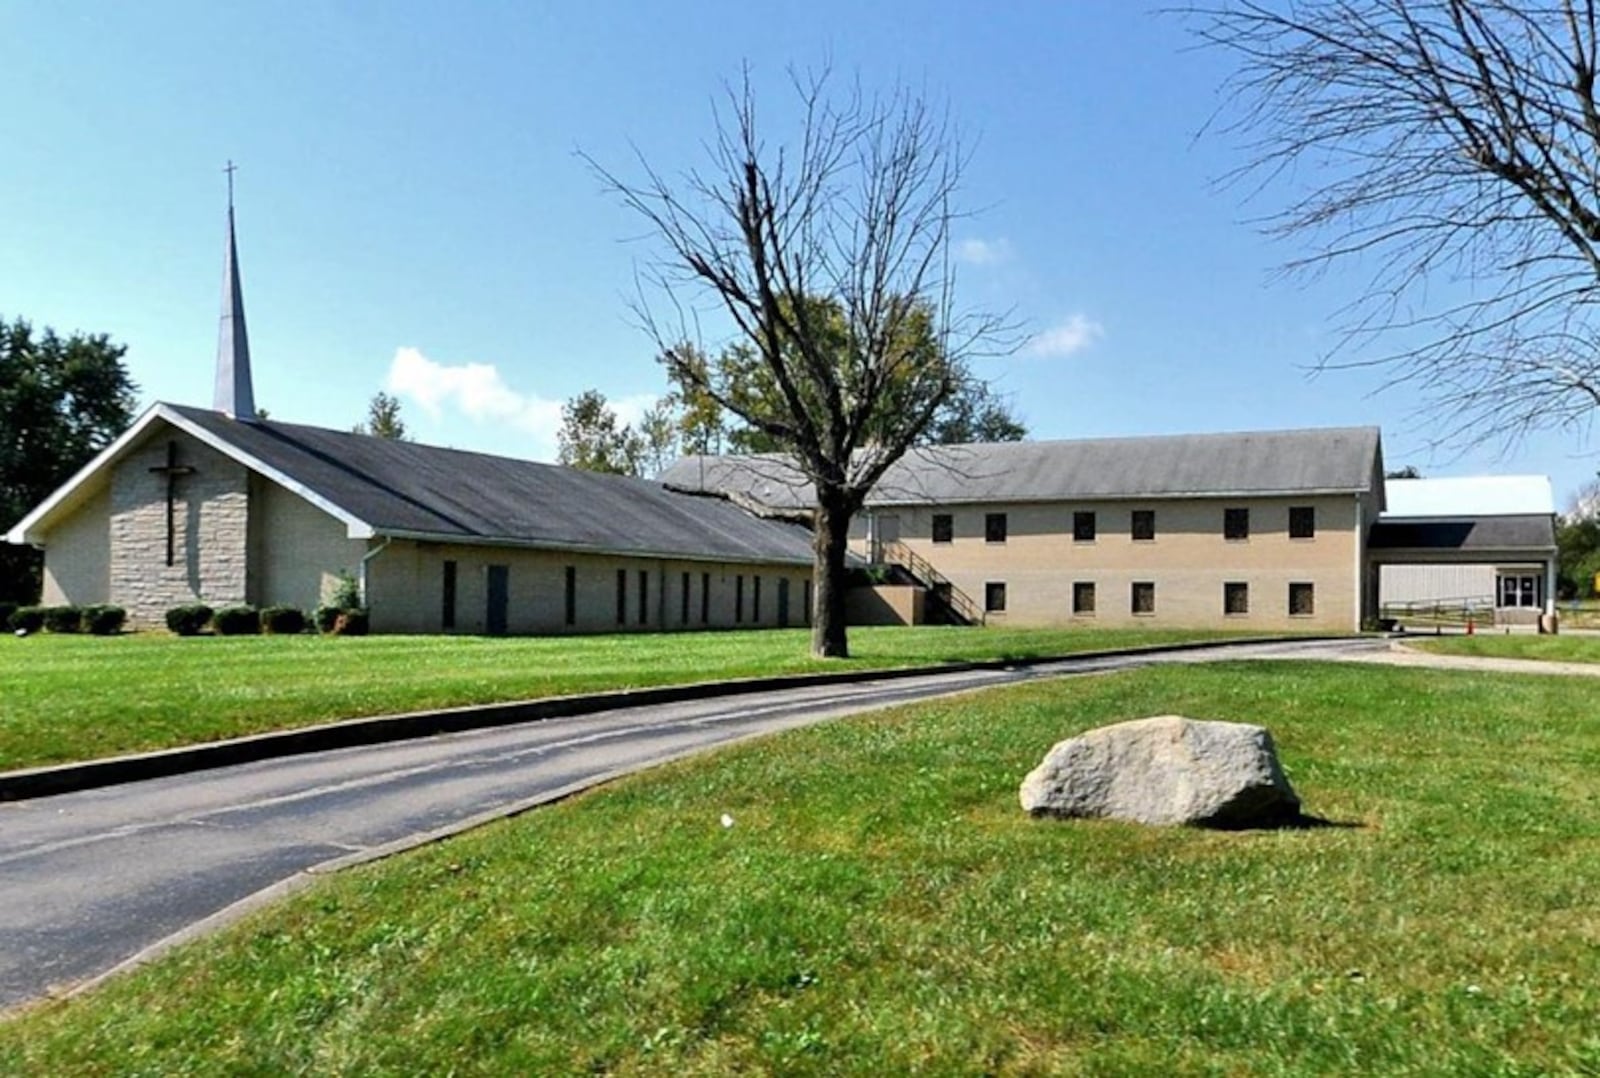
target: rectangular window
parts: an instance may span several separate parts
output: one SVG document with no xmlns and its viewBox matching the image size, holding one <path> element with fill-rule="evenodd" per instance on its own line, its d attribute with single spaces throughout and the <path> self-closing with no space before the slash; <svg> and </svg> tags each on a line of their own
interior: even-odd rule
<svg viewBox="0 0 1600 1078">
<path fill-rule="evenodd" d="M 640 570 L 638 574 L 639 591 L 638 602 L 638 619 L 640 625 L 648 624 L 648 584 L 649 576 L 647 570 Z"/>
<path fill-rule="evenodd" d="M 1294 616 L 1312 616 L 1314 612 L 1314 584 L 1307 582 L 1291 582 L 1288 586 L 1289 615 Z"/>
<path fill-rule="evenodd" d="M 736 575 L 735 602 L 735 623 L 742 623 L 744 614 L 744 575 Z"/>
<path fill-rule="evenodd" d="M 985 612 L 1004 612 L 1006 608 L 1006 584 L 1002 582 L 986 582 L 985 587 Z"/>
<path fill-rule="evenodd" d="M 616 622 L 620 625 L 625 624 L 627 619 L 627 571 L 619 568 L 616 572 Z"/>
<path fill-rule="evenodd" d="M 565 569 L 564 596 L 564 610 L 565 624 L 569 626 L 576 625 L 576 568 L 568 565 Z"/>
<path fill-rule="evenodd" d="M 1245 615 L 1249 613 L 1248 582 L 1225 582 L 1224 587 L 1224 615 Z"/>
<path fill-rule="evenodd" d="M 680 624 L 687 625 L 690 619 L 691 589 L 691 574 L 684 571 L 681 575 L 681 593 Z"/>
<path fill-rule="evenodd" d="M 1094 582 L 1074 582 L 1072 596 L 1072 610 L 1075 615 L 1094 614 L 1096 605 L 1096 591 Z"/>
<path fill-rule="evenodd" d="M 1007 515 L 1003 513 L 988 513 L 985 518 L 985 534 L 986 542 L 993 543 L 1005 543 L 1007 539 Z"/>
<path fill-rule="evenodd" d="M 703 572 L 701 576 L 700 621 L 703 625 L 709 623 L 711 588 L 711 577 L 709 572 Z"/>
<path fill-rule="evenodd" d="M 1133 582 L 1131 586 L 1131 612 L 1136 615 L 1153 615 L 1155 611 L 1155 586 L 1153 582 Z"/>
<path fill-rule="evenodd" d="M 951 543 L 953 539 L 953 514 L 933 514 L 932 519 L 932 543 Z"/>
<path fill-rule="evenodd" d="M 1133 510 L 1131 517 L 1131 538 L 1136 541 L 1153 541 L 1155 537 L 1155 510 Z"/>
<path fill-rule="evenodd" d="M 456 623 L 458 562 L 446 559 L 443 563 L 441 627 L 446 630 L 455 629 Z"/>
<path fill-rule="evenodd" d="M 1295 506 L 1289 508 L 1289 537 L 1293 539 L 1310 539 L 1315 537 L 1316 524 L 1315 506 Z"/>
<path fill-rule="evenodd" d="M 1226 540 L 1246 540 L 1249 536 L 1250 525 L 1248 508 L 1227 508 L 1224 512 L 1224 536 Z"/>
<path fill-rule="evenodd" d="M 1093 542 L 1096 537 L 1096 514 L 1092 511 L 1076 511 L 1073 515 L 1073 536 L 1075 542 Z"/>
<path fill-rule="evenodd" d="M 752 622 L 759 623 L 761 619 L 761 579 L 759 575 L 752 575 Z"/>
<path fill-rule="evenodd" d="M 812 620 L 812 581 L 808 579 L 803 582 L 803 614 L 805 623 L 809 625 Z"/>
</svg>

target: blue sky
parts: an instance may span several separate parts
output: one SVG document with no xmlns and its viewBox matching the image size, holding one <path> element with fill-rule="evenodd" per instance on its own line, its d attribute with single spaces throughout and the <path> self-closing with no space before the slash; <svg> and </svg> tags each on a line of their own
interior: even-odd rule
<svg viewBox="0 0 1600 1078">
<path fill-rule="evenodd" d="M 1216 108 L 1228 57 L 1193 49 L 1179 22 L 1115 0 L 984 5 L 961 3 L 186 4 L 0 0 L 0 35 L 12 44 L 0 72 L 0 315 L 118 339 L 145 398 L 209 405 L 224 243 L 225 161 L 236 160 L 239 242 L 258 403 L 280 419 L 348 428 L 377 389 L 395 391 L 419 440 L 549 460 L 559 402 L 593 386 L 630 412 L 666 388 L 648 340 L 628 315 L 641 230 L 576 157 L 581 150 L 629 175 L 633 147 L 668 174 L 701 162 L 715 95 L 748 62 L 762 101 L 782 105 L 787 65 L 832 67 L 877 89 L 905 83 L 946 104 L 973 148 L 958 239 L 961 302 L 1011 312 L 1038 338 L 1031 348 L 981 364 L 1040 439 L 1379 423 L 1390 465 L 1416 464 L 1431 476 L 1493 471 L 1548 473 L 1562 499 L 1596 472 L 1593 445 L 1569 433 L 1538 437 L 1508 451 L 1435 452 L 1412 390 L 1381 392 L 1374 372 L 1307 372 L 1337 340 L 1337 313 L 1366 283 L 1357 266 L 1309 282 L 1284 282 L 1273 271 L 1300 249 L 1259 235 L 1249 220 L 1272 207 L 1214 182 L 1240 159 L 1228 137 L 1199 134 Z"/>
</svg>

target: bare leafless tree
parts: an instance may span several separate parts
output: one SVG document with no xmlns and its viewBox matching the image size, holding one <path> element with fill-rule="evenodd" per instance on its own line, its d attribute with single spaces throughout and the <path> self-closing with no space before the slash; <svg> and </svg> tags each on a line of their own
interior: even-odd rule
<svg viewBox="0 0 1600 1078">
<path fill-rule="evenodd" d="M 715 111 L 715 131 L 704 167 L 670 178 L 639 157 L 637 180 L 590 161 L 606 188 L 643 219 L 660 251 L 642 270 L 637 314 L 654 337 L 674 383 L 696 389 L 786 450 L 814 489 L 815 596 L 812 649 L 817 656 L 848 655 L 843 589 L 849 524 L 878 478 L 911 446 L 965 377 L 974 354 L 1004 345 L 1002 318 L 957 313 L 949 249 L 954 206 L 965 158 L 945 115 L 916 95 L 901 90 L 878 98 L 854 89 L 835 95 L 828 76 L 790 78 L 800 107 L 797 129 L 787 141 L 767 141 L 747 72 Z M 705 302 L 728 317 L 778 392 L 744 393 L 736 371 L 705 362 L 696 322 Z"/>
<path fill-rule="evenodd" d="M 1245 137 L 1248 163 L 1239 171 L 1271 191 L 1289 184 L 1296 192 L 1269 218 L 1272 229 L 1310 242 L 1310 252 L 1291 266 L 1315 269 L 1336 261 L 1372 266 L 1371 287 L 1345 312 L 1347 336 L 1324 366 L 1382 366 L 1390 381 L 1420 388 L 1441 442 L 1513 441 L 1537 427 L 1587 428 L 1600 401 L 1600 339 L 1594 319 L 1600 295 L 1600 106 L 1595 95 L 1597 55 L 1596 3 L 1576 0 L 1309 0 L 1280 4 L 1228 0 L 1185 9 L 1201 38 L 1238 56 L 1226 126 Z M 1392 342 L 1373 359 L 1352 354 L 1380 333 Z M 1441 305 L 1425 292 L 1430 285 L 1455 297 Z"/>
</svg>

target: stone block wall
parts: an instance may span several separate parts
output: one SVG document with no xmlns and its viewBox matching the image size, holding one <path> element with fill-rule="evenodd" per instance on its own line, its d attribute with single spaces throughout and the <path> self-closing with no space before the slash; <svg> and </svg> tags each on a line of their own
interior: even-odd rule
<svg viewBox="0 0 1600 1078">
<path fill-rule="evenodd" d="M 111 480 L 109 601 L 126 607 L 131 625 L 143 627 L 161 626 L 168 608 L 199 600 L 218 607 L 247 599 L 249 495 L 248 471 L 237 463 L 185 435 L 169 431 L 154 436 L 117 465 Z M 169 441 L 177 442 L 177 464 L 195 470 L 173 481 L 173 565 L 167 566 L 167 477 L 150 469 L 166 465 Z"/>
</svg>

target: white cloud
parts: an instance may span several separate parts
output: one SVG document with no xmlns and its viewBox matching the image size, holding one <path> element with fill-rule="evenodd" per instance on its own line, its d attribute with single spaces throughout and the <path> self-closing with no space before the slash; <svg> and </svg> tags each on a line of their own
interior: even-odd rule
<svg viewBox="0 0 1600 1078">
<path fill-rule="evenodd" d="M 1008 239 L 988 240 L 970 238 L 956 243 L 955 254 L 958 261 L 978 266 L 996 265 L 1009 261 L 1013 253 L 1012 245 Z"/>
<path fill-rule="evenodd" d="M 1080 313 L 1073 315 L 1064 322 L 1035 334 L 1023 348 L 1023 354 L 1045 358 L 1060 358 L 1072 355 L 1089 347 L 1104 336 L 1105 332 L 1103 325 Z"/>
<path fill-rule="evenodd" d="M 539 457 L 553 457 L 561 418 L 562 402 L 512 390 L 492 364 L 470 363 L 453 366 L 432 361 L 415 347 L 397 348 L 386 379 L 387 391 L 417 403 L 436 420 L 446 408 L 457 411 L 474 422 L 507 424 L 534 436 Z"/>
</svg>

